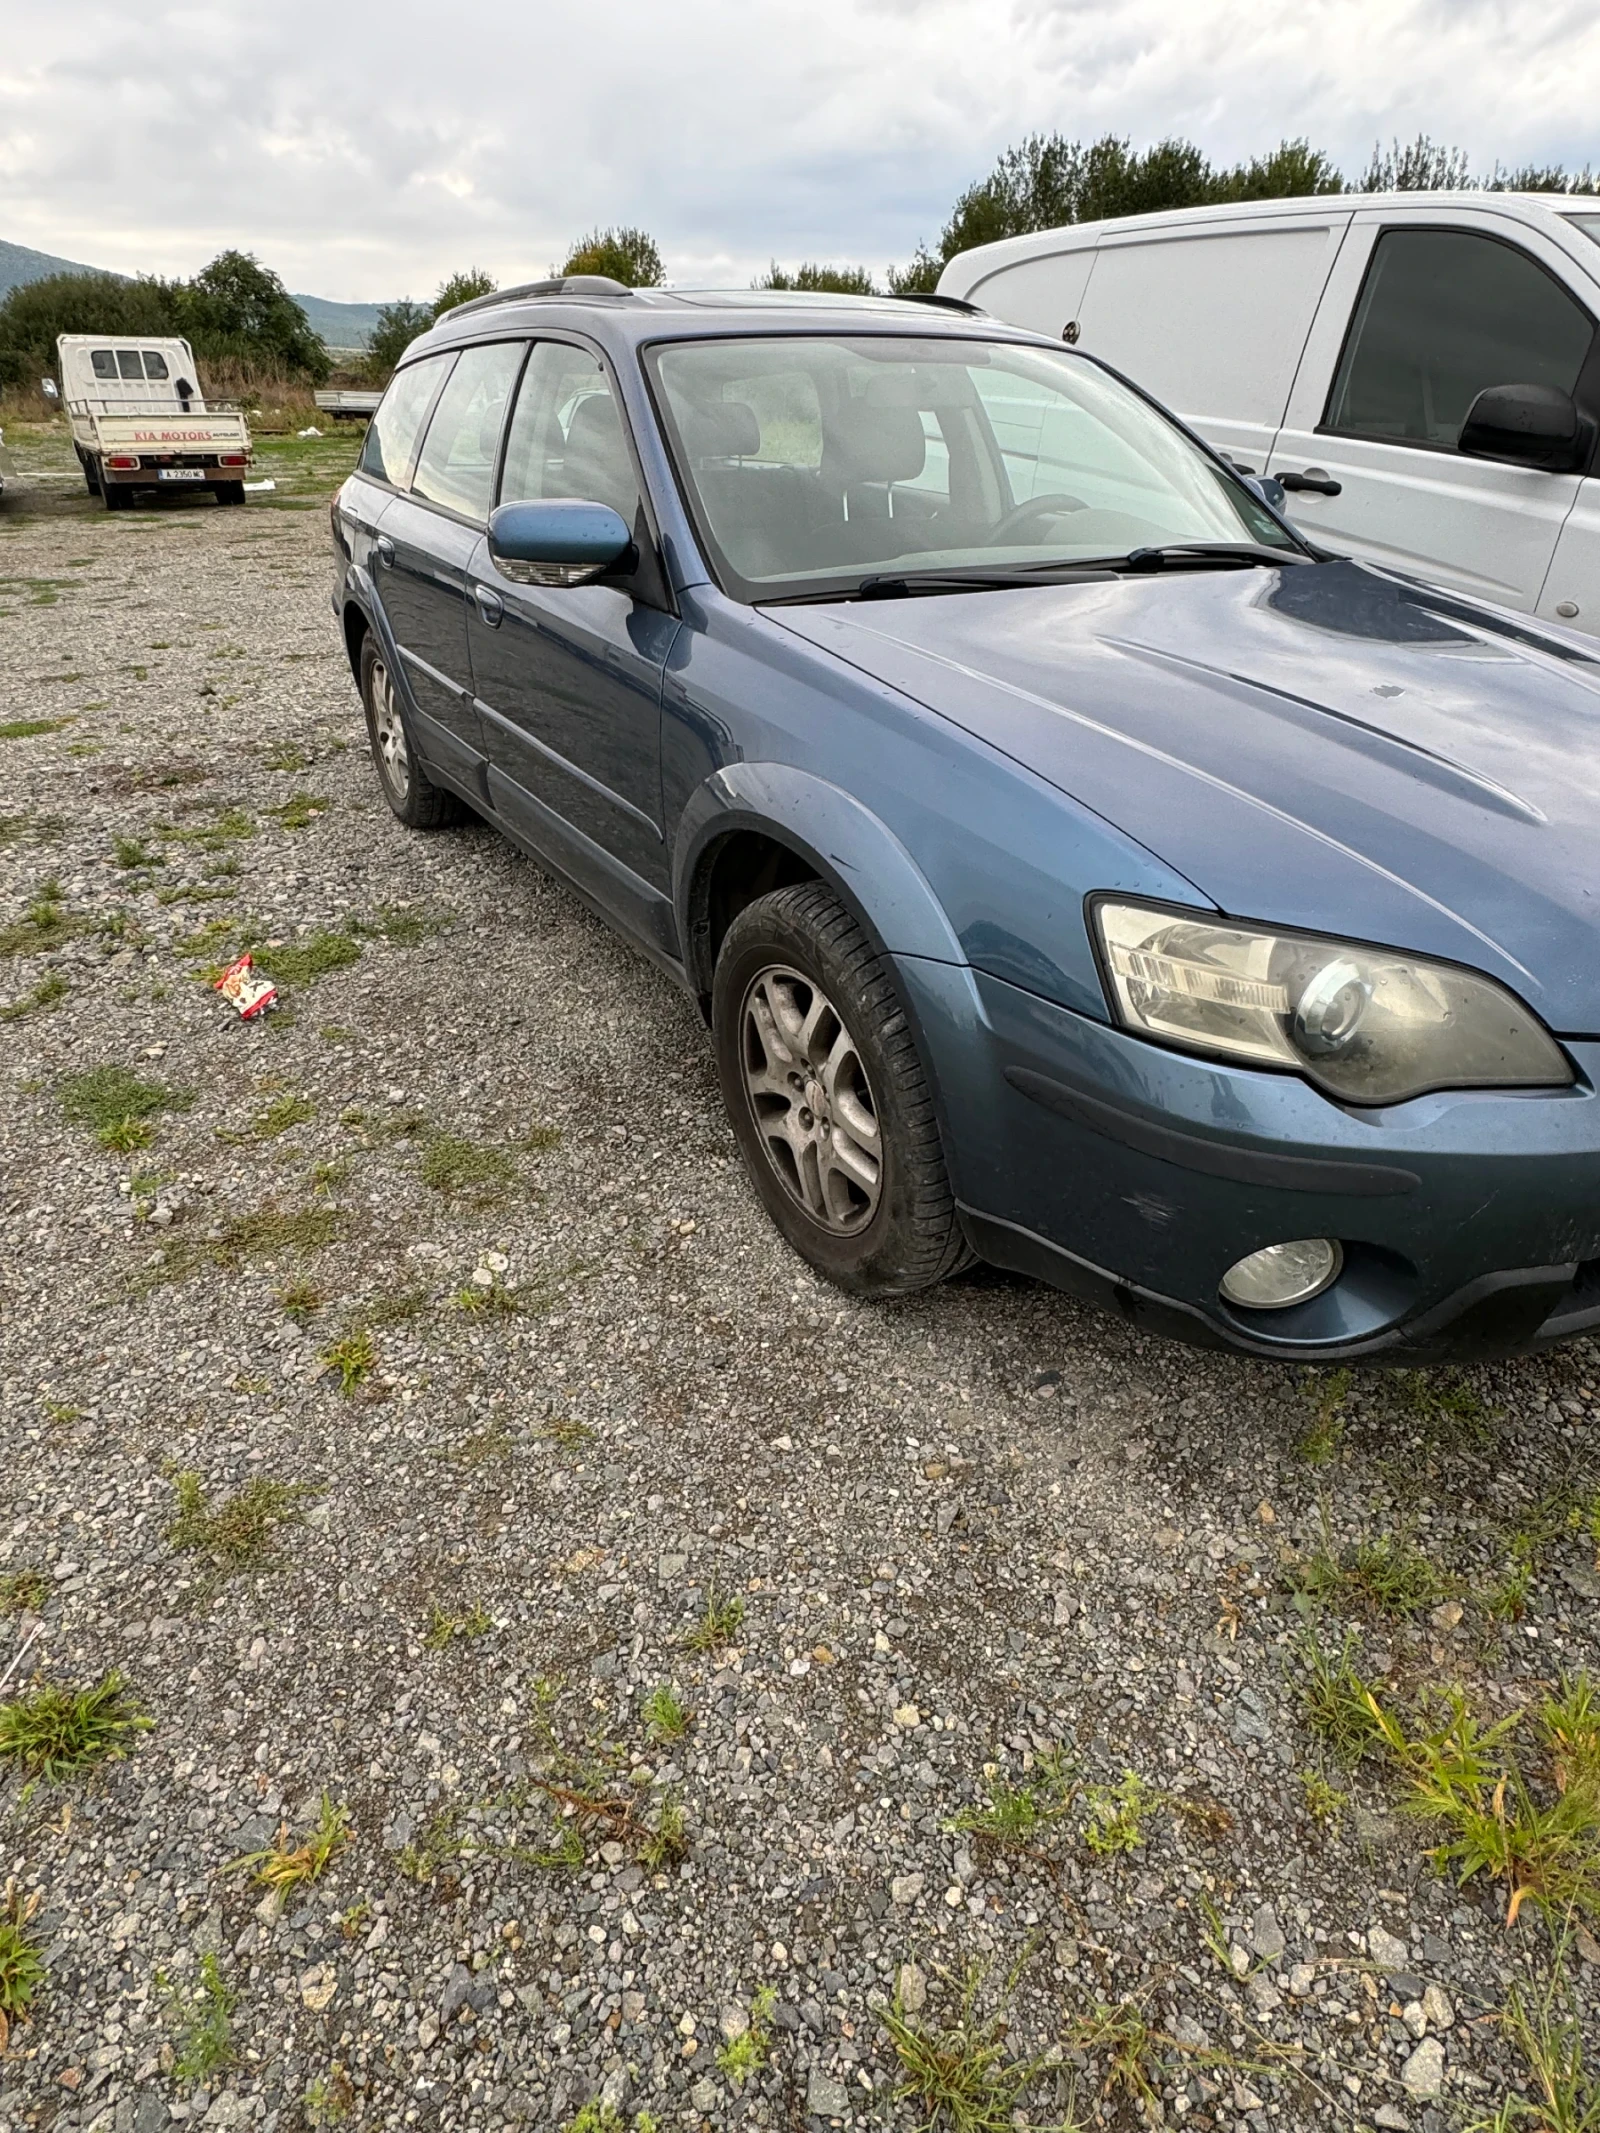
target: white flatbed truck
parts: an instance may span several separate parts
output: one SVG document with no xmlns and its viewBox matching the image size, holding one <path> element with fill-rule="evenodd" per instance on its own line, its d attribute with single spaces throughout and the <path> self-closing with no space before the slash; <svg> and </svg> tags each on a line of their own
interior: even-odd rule
<svg viewBox="0 0 1600 2133">
<path fill-rule="evenodd" d="M 197 384 L 198 374 L 190 344 L 181 339 L 76 334 L 59 336 L 57 347 L 61 387 L 76 450 L 90 492 L 101 496 L 108 510 L 130 507 L 137 491 L 209 486 L 221 506 L 244 503 L 244 480 L 254 455 L 245 416 L 233 408 L 209 408 Z"/>
</svg>

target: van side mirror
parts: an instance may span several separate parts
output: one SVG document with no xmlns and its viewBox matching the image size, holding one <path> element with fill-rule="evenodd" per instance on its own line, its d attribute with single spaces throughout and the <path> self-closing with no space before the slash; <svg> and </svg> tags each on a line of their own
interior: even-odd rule
<svg viewBox="0 0 1600 2133">
<path fill-rule="evenodd" d="M 559 587 L 582 585 L 632 564 L 635 552 L 632 538 L 624 519 L 610 506 L 587 500 L 565 498 L 503 504 L 492 513 L 488 526 L 488 550 L 497 573 L 514 582 Z"/>
<path fill-rule="evenodd" d="M 43 398 L 50 403 L 59 400 L 59 393 L 55 380 L 50 377 L 40 379 L 40 391 Z"/>
<path fill-rule="evenodd" d="M 1583 467 L 1594 440 L 1594 425 L 1581 416 L 1571 395 L 1556 388 L 1530 383 L 1512 383 L 1484 389 L 1473 402 L 1457 443 L 1461 454 L 1552 472 L 1573 472 Z"/>
</svg>

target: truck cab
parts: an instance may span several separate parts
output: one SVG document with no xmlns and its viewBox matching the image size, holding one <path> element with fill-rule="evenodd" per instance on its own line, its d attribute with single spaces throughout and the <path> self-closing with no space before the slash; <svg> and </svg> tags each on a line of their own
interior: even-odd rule
<svg viewBox="0 0 1600 2133">
<path fill-rule="evenodd" d="M 90 492 L 101 495 L 108 510 L 128 506 L 138 490 L 202 485 L 213 490 L 220 504 L 241 504 L 252 453 L 245 417 L 235 409 L 209 407 L 200 387 L 198 369 L 189 343 L 181 338 L 77 334 L 60 336 L 57 345 L 62 398 L 71 424 L 75 448 Z"/>
</svg>

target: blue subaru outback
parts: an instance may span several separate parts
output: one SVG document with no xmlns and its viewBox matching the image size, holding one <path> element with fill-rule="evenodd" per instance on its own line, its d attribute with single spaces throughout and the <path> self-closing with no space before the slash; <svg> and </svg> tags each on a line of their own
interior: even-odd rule
<svg viewBox="0 0 1600 2133">
<path fill-rule="evenodd" d="M 1252 484 L 1130 384 L 1087 357 L 950 304 L 643 290 L 578 276 L 462 305 L 407 350 L 333 510 L 339 614 L 384 796 L 401 824 L 425 831 L 475 809 L 583 898 L 701 1002 L 748 1178 L 792 1247 L 829 1280 L 868 1296 L 915 1291 L 980 1258 L 1103 1302 L 1143 1326 L 1268 1357 L 1434 1359 L 1533 1349 L 1600 1325 L 1600 668 L 1592 642 L 1305 546 Z"/>
</svg>

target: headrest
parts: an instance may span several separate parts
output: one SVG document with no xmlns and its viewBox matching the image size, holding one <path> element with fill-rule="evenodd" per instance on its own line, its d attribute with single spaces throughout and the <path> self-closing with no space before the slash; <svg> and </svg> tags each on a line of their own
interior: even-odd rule
<svg viewBox="0 0 1600 2133">
<path fill-rule="evenodd" d="M 678 402 L 676 412 L 687 453 L 692 461 L 753 456 L 760 450 L 760 424 L 753 408 L 746 402 L 719 400 L 701 404 Z"/>
<path fill-rule="evenodd" d="M 844 482 L 900 482 L 915 479 L 924 470 L 926 447 L 921 412 L 912 406 L 877 405 L 846 399 L 826 432 L 824 458 L 827 469 Z"/>
<path fill-rule="evenodd" d="M 609 392 L 594 392 L 581 399 L 572 414 L 566 441 L 567 451 L 612 451 L 622 440 L 621 426 L 616 406 Z"/>
</svg>

